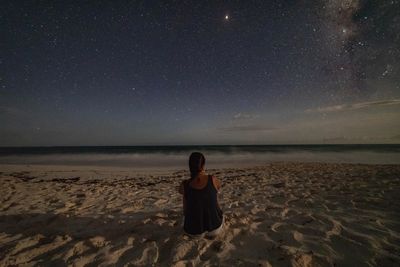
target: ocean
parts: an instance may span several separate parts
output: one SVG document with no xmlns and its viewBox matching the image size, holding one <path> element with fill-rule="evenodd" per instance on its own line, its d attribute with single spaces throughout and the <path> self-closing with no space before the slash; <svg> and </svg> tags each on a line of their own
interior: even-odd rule
<svg viewBox="0 0 400 267">
<path fill-rule="evenodd" d="M 296 162 L 319 162 L 342 163 L 387 164 L 400 164 L 400 145 L 367 145 L 362 144 L 358 145 L 238 145 L 174 146 L 85 146 L 53 147 L 0 147 L 0 164 L 53 165 L 78 165 L 128 167 L 138 169 L 186 169 L 189 155 L 194 151 L 202 152 L 206 158 L 206 166 L 210 168 L 260 166 L 266 163 L 287 161 Z"/>
</svg>

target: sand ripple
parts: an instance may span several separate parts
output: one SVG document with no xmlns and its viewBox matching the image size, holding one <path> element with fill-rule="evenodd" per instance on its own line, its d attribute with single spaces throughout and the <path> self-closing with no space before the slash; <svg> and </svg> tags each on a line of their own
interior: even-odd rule
<svg viewBox="0 0 400 267">
<path fill-rule="evenodd" d="M 182 233 L 182 199 L 175 189 L 181 179 L 188 175 L 187 171 L 177 171 L 173 173 L 146 174 L 138 175 L 127 170 L 99 171 L 56 169 L 33 170 L 26 166 L 2 167 L 0 194 L 0 266 L 57 266 L 61 265 L 82 266 L 293 266 L 400 266 L 400 166 L 388 165 L 369 165 L 298 163 L 275 163 L 253 168 L 208 170 L 220 178 L 224 185 L 219 199 L 226 218 L 225 231 L 216 238 L 191 238 Z"/>
</svg>

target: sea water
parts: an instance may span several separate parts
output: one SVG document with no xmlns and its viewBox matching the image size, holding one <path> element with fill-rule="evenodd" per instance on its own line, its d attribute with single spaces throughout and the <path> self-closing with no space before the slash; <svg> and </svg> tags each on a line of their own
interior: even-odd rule
<svg viewBox="0 0 400 267">
<path fill-rule="evenodd" d="M 118 167 L 128 167 L 138 169 L 187 169 L 188 159 L 191 152 L 198 151 L 205 155 L 207 168 L 240 167 L 261 166 L 266 163 L 275 162 L 318 162 L 341 163 L 388 164 L 400 164 L 400 145 L 388 145 L 383 145 L 219 145 L 197 146 L 85 146 L 63 147 L 0 147 L 0 164 L 55 165 L 113 166 Z"/>
</svg>

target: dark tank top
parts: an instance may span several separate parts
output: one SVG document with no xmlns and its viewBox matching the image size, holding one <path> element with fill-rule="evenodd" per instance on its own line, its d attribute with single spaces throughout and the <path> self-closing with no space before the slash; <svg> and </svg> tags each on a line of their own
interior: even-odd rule
<svg viewBox="0 0 400 267">
<path fill-rule="evenodd" d="M 186 208 L 184 212 L 185 216 L 184 227 L 185 232 L 189 234 L 200 234 L 206 231 L 211 231 L 216 229 L 221 226 L 222 222 L 222 217 L 223 215 L 217 201 L 217 191 L 213 184 L 213 180 L 210 174 L 208 177 L 207 185 L 201 189 L 196 189 L 189 186 L 189 181 L 184 183 L 184 195 L 186 202 Z"/>
</svg>

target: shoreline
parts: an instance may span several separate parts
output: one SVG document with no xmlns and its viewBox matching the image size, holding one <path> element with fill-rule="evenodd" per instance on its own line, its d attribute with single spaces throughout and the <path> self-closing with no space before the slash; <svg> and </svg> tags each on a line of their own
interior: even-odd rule
<svg viewBox="0 0 400 267">
<path fill-rule="evenodd" d="M 139 167 L 111 165 L 87 164 L 49 164 L 33 163 L 29 164 L 13 163 L 0 163 L 0 172 L 21 171 L 55 171 L 60 172 L 61 169 L 66 172 L 73 171 L 92 171 L 115 172 L 128 172 L 132 174 L 153 174 L 183 172 L 189 168 L 176 166 L 170 167 Z M 400 166 L 400 163 L 362 163 L 364 162 L 357 163 L 312 161 L 290 160 L 283 161 L 282 160 L 278 160 L 274 161 L 268 161 L 258 164 L 252 164 L 250 163 L 237 166 L 237 165 L 233 163 L 218 167 L 207 168 L 207 170 L 214 171 L 214 170 L 239 169 L 265 168 L 266 166 L 280 164 L 308 164 L 331 165 L 344 165 L 367 166 Z"/>
</svg>

